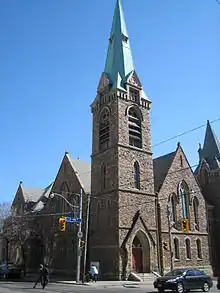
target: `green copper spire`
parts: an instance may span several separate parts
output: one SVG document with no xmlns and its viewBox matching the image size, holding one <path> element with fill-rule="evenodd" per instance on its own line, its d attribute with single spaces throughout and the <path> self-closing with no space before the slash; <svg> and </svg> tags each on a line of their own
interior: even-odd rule
<svg viewBox="0 0 220 293">
<path fill-rule="evenodd" d="M 130 72 L 134 70 L 133 60 L 131 50 L 126 26 L 122 9 L 121 0 L 117 0 L 114 15 L 111 32 L 109 40 L 109 44 L 105 68 L 104 72 L 108 77 L 113 88 L 118 88 L 123 87 L 123 82 L 125 78 Z"/>
</svg>

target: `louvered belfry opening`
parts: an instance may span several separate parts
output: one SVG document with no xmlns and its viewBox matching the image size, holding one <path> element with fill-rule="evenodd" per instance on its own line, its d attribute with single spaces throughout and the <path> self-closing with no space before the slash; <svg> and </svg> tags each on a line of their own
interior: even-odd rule
<svg viewBox="0 0 220 293">
<path fill-rule="evenodd" d="M 142 137 L 141 124 L 141 120 L 136 111 L 133 107 L 129 109 L 128 116 L 129 137 L 129 145 L 136 146 L 134 147 L 142 148 Z"/>
</svg>

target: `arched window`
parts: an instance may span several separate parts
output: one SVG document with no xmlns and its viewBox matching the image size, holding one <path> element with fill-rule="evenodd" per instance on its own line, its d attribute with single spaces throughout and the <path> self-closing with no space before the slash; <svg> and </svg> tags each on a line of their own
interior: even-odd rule
<svg viewBox="0 0 220 293">
<path fill-rule="evenodd" d="M 136 146 L 134 147 L 142 148 L 142 139 L 141 122 L 140 115 L 137 114 L 139 114 L 134 107 L 131 107 L 128 112 L 128 119 L 129 137 L 129 145 Z"/>
<path fill-rule="evenodd" d="M 69 189 L 68 185 L 66 181 L 64 181 L 61 186 L 60 189 L 60 193 L 61 191 L 62 195 L 66 195 L 67 197 L 69 190 Z"/>
<path fill-rule="evenodd" d="M 68 200 L 70 200 L 70 196 L 69 189 L 68 185 L 66 181 L 64 181 L 61 186 L 60 188 L 60 192 L 62 196 L 63 196 Z M 64 199 L 60 198 L 59 197 L 60 202 L 60 206 L 63 213 L 65 213 L 67 211 L 68 207 Z"/>
<path fill-rule="evenodd" d="M 103 165 L 102 163 L 101 170 L 101 189 L 104 190 L 106 189 L 107 177 L 107 167 L 105 163 Z"/>
<path fill-rule="evenodd" d="M 171 199 L 172 216 L 172 222 L 174 222 L 174 224 L 177 220 L 177 212 L 176 208 L 177 202 L 176 195 L 174 194 L 172 194 Z"/>
<path fill-rule="evenodd" d="M 110 226 L 111 226 L 112 213 L 111 212 L 111 201 L 109 198 L 107 201 L 107 212 L 106 210 L 107 214 L 107 225 Z"/>
<path fill-rule="evenodd" d="M 196 240 L 197 250 L 197 257 L 200 259 L 202 259 L 202 253 L 201 244 L 201 240 L 199 239 Z"/>
<path fill-rule="evenodd" d="M 203 178 L 202 183 L 205 185 L 209 184 L 209 174 L 207 170 L 205 168 L 202 172 L 203 174 Z"/>
<path fill-rule="evenodd" d="M 100 225 L 100 211 L 101 205 L 99 201 L 97 202 L 96 211 L 96 224 L 98 228 Z"/>
<path fill-rule="evenodd" d="M 181 210 L 181 218 L 184 219 L 189 219 L 189 191 L 188 187 L 184 181 L 182 182 L 181 183 L 179 189 L 180 202 Z"/>
<path fill-rule="evenodd" d="M 188 238 L 185 240 L 186 250 L 186 257 L 187 259 L 191 259 L 191 250 L 190 245 L 190 241 Z"/>
<path fill-rule="evenodd" d="M 180 167 L 183 167 L 183 157 L 184 156 L 180 155 Z"/>
<path fill-rule="evenodd" d="M 175 259 L 179 259 L 180 258 L 179 247 L 179 239 L 178 238 L 174 238 L 174 255 Z"/>
<path fill-rule="evenodd" d="M 109 129 L 110 115 L 109 110 L 108 108 L 104 108 L 104 109 L 101 113 L 99 125 L 99 148 L 101 151 L 107 149 L 109 146 Z"/>
<path fill-rule="evenodd" d="M 140 170 L 138 162 L 136 161 L 134 164 L 134 184 L 135 188 L 140 189 Z"/>
<path fill-rule="evenodd" d="M 199 219 L 198 212 L 199 206 L 199 202 L 197 198 L 198 197 L 194 197 L 193 202 L 193 209 L 194 217 L 195 229 L 199 230 Z"/>
</svg>

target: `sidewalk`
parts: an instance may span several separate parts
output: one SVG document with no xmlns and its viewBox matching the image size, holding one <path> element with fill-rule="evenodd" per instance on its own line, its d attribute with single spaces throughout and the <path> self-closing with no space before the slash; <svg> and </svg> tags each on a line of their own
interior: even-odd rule
<svg viewBox="0 0 220 293">
<path fill-rule="evenodd" d="M 130 281 L 101 281 L 84 283 L 80 282 L 81 283 L 76 283 L 76 281 L 56 281 L 56 283 L 72 285 L 90 286 L 93 287 L 123 287 L 121 286 L 128 287 L 133 286 L 137 287 L 142 286 L 153 286 L 153 281 L 140 282 Z"/>
</svg>

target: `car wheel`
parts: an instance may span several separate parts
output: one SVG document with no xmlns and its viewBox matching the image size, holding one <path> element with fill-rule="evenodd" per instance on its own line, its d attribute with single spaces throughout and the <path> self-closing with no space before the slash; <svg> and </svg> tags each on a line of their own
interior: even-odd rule
<svg viewBox="0 0 220 293">
<path fill-rule="evenodd" d="M 203 289 L 202 287 L 203 291 L 204 292 L 208 292 L 210 288 L 208 283 L 206 281 L 203 285 Z"/>
<path fill-rule="evenodd" d="M 182 283 L 177 283 L 176 290 L 178 293 L 183 293 L 184 292 L 184 288 Z"/>
<path fill-rule="evenodd" d="M 160 288 L 159 290 L 158 288 L 158 292 L 160 293 L 163 293 L 164 291 L 164 290 Z"/>
</svg>

